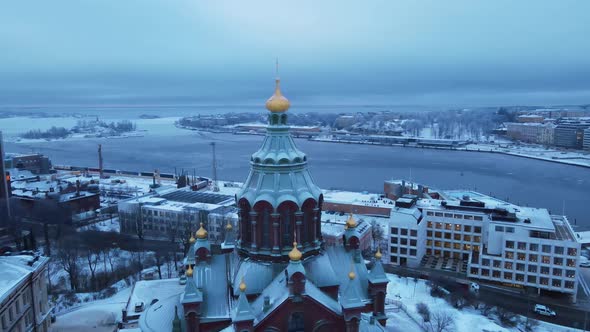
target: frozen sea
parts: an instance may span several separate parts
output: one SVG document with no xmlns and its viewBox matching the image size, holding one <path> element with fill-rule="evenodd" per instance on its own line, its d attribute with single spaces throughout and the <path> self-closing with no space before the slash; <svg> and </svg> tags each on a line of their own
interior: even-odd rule
<svg viewBox="0 0 590 332">
<path fill-rule="evenodd" d="M 573 224 L 579 225 L 581 229 L 590 229 L 590 169 L 505 155 L 473 152 L 312 142 L 304 139 L 296 139 L 297 146 L 307 154 L 312 173 L 319 186 L 326 189 L 333 188 L 359 191 L 382 192 L 384 179 L 405 179 L 442 189 L 471 189 L 522 205 L 547 208 L 553 213 L 565 213 Z M 178 129 L 173 124 L 178 117 L 186 114 L 174 112 L 175 116 L 156 119 L 138 119 L 139 114 L 148 113 L 138 110 L 131 118 L 140 130 L 146 130 L 143 137 L 133 137 L 118 139 L 90 139 L 27 143 L 6 143 L 7 152 L 38 152 L 48 155 L 55 164 L 83 166 L 97 166 L 97 144 L 103 144 L 104 167 L 122 170 L 148 170 L 159 169 L 163 172 L 172 172 L 176 169 L 211 177 L 211 151 L 210 142 L 217 142 L 218 177 L 225 180 L 244 181 L 248 174 L 250 155 L 257 150 L 262 140 L 261 136 L 203 133 Z M 76 121 L 75 117 L 38 119 L 18 118 L 0 119 L 0 128 L 8 138 L 29 129 L 45 129 L 55 125 L 72 126 Z M 102 119 L 109 120 L 121 119 L 120 113 L 112 112 Z"/>
</svg>

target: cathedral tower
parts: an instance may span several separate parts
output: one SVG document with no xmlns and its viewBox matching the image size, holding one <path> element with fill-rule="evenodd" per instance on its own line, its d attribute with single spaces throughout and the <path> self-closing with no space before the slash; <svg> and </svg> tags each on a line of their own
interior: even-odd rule
<svg viewBox="0 0 590 332">
<path fill-rule="evenodd" d="M 321 245 L 321 237 L 320 222 L 323 197 L 320 188 L 315 184 L 307 166 L 307 156 L 297 148 L 289 130 L 287 111 L 291 104 L 282 94 L 280 88 L 280 80 L 277 75 L 275 93 L 266 101 L 266 108 L 269 110 L 267 132 L 261 147 L 250 159 L 251 168 L 250 173 L 243 187 L 236 197 L 239 210 L 239 240 L 236 246 L 241 254 L 259 260 L 288 261 L 288 255 L 292 248 L 292 243 L 296 242 L 304 258 L 318 253 Z"/>
</svg>

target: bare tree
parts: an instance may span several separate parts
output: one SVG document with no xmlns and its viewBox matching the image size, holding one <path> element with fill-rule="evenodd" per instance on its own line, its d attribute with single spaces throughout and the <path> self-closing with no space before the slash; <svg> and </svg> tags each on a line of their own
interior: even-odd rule
<svg viewBox="0 0 590 332">
<path fill-rule="evenodd" d="M 423 322 L 426 323 L 430 321 L 430 311 L 428 305 L 422 302 L 416 304 L 416 309 L 419 315 L 423 318 Z"/>
<path fill-rule="evenodd" d="M 429 329 L 431 332 L 450 332 L 454 330 L 455 323 L 455 319 L 453 315 L 448 311 L 439 310 L 431 313 L 430 320 L 428 323 Z"/>
<path fill-rule="evenodd" d="M 497 314 L 501 324 L 506 327 L 512 327 L 516 326 L 517 322 L 516 321 L 516 315 L 508 310 L 504 308 L 501 307 L 497 309 Z"/>
<path fill-rule="evenodd" d="M 79 243 L 73 238 L 64 238 L 59 242 L 59 246 L 57 252 L 57 258 L 59 262 L 62 267 L 68 274 L 70 281 L 70 286 L 72 290 L 76 291 L 78 288 L 78 284 L 80 273 L 80 264 L 78 259 L 79 255 Z"/>
</svg>

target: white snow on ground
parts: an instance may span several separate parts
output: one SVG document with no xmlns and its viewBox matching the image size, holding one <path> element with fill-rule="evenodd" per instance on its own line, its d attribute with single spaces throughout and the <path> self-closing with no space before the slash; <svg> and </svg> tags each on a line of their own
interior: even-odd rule
<svg viewBox="0 0 590 332">
<path fill-rule="evenodd" d="M 84 331 L 113 332 L 117 322 L 121 320 L 122 310 L 125 306 L 129 297 L 131 290 L 131 286 L 120 291 L 112 297 L 106 299 L 95 301 L 76 307 L 65 313 L 57 316 L 56 322 L 51 326 L 50 331 L 55 332 L 73 332 Z"/>
<path fill-rule="evenodd" d="M 416 284 L 413 279 L 401 277 L 393 274 L 387 274 L 390 281 L 387 288 L 387 300 L 401 301 L 404 311 L 416 321 L 421 323 L 422 319 L 416 309 L 416 304 L 421 302 L 426 304 L 432 314 L 436 312 L 445 312 L 453 316 L 455 321 L 453 332 L 476 332 L 481 331 L 516 332 L 520 331 L 518 327 L 509 329 L 501 326 L 491 319 L 482 315 L 480 312 L 472 308 L 466 308 L 459 310 L 450 305 L 447 301 L 441 298 L 434 297 L 430 295 L 430 289 L 425 280 L 419 279 Z M 579 330 L 539 321 L 539 325 L 534 332 L 565 332 L 582 331 Z M 398 323 L 397 319 L 388 319 L 387 326 L 395 327 Z M 391 305 L 386 305 L 386 311 L 393 306 Z M 394 318 L 400 318 L 399 312 Z M 409 329 L 405 331 L 416 331 L 416 329 Z M 401 324 L 409 324 L 405 320 Z"/>
</svg>

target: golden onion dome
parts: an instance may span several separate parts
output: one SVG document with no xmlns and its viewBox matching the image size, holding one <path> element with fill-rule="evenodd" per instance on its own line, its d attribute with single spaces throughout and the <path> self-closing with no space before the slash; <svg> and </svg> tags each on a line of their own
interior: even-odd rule
<svg viewBox="0 0 590 332">
<path fill-rule="evenodd" d="M 239 288 L 241 292 L 245 292 L 246 288 L 246 285 L 244 281 L 244 279 L 242 276 L 241 282 L 239 286 Z"/>
<path fill-rule="evenodd" d="M 192 277 L 193 273 L 193 270 L 190 264 L 189 266 L 185 273 L 187 277 Z"/>
<path fill-rule="evenodd" d="M 356 275 L 355 272 L 351 271 L 350 271 L 348 275 L 349 279 L 351 280 L 355 279 Z"/>
<path fill-rule="evenodd" d="M 382 255 L 380 251 L 380 248 L 378 248 L 377 252 L 376 252 L 374 257 L 379 260 L 382 258 Z"/>
<path fill-rule="evenodd" d="M 196 233 L 196 237 L 199 239 L 206 239 L 208 234 L 206 230 L 204 229 L 203 224 L 204 223 L 200 223 L 200 227 L 198 231 Z"/>
<path fill-rule="evenodd" d="M 191 237 L 189 239 L 189 243 L 191 243 L 191 244 L 195 242 L 196 241 L 195 237 L 191 234 Z"/>
<path fill-rule="evenodd" d="M 302 256 L 302 254 L 297 248 L 297 242 L 293 242 L 293 248 L 289 253 L 288 255 L 291 261 L 297 261 L 301 260 Z"/>
<path fill-rule="evenodd" d="M 233 228 L 232 224 L 231 224 L 229 221 L 225 227 L 226 230 L 232 230 Z"/>
<path fill-rule="evenodd" d="M 280 88 L 280 80 L 278 77 L 276 80 L 276 85 L 274 94 L 267 100 L 265 105 L 267 109 L 271 112 L 276 113 L 281 113 L 286 111 L 290 108 L 290 103 L 288 99 L 282 95 Z"/>
<path fill-rule="evenodd" d="M 353 228 L 357 226 L 357 223 L 354 218 L 352 213 L 350 213 L 349 217 L 346 223 L 347 228 Z"/>
</svg>

